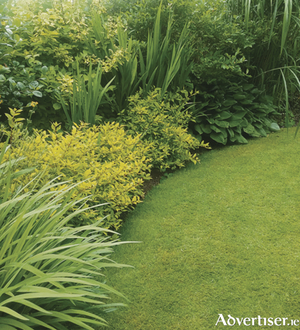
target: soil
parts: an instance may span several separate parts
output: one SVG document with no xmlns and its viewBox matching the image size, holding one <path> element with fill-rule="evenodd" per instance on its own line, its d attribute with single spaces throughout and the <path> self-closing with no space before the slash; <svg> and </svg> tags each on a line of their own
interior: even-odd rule
<svg viewBox="0 0 300 330">
<path fill-rule="evenodd" d="M 143 188 L 143 192 L 144 190 L 145 195 L 155 186 L 157 186 L 160 182 L 160 181 L 164 174 L 157 169 L 155 169 L 151 171 L 151 179 L 149 180 L 144 181 Z"/>
</svg>

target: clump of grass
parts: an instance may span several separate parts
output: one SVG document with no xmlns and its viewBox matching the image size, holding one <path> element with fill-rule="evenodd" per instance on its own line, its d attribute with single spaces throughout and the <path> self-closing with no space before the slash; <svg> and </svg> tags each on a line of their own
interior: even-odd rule
<svg viewBox="0 0 300 330">
<path fill-rule="evenodd" d="M 274 133 L 265 138 L 250 141 L 248 145 L 228 147 L 207 152 L 201 156 L 201 164 L 178 171 L 150 192 L 143 203 L 129 216 L 122 230 L 122 240 L 139 240 L 144 242 L 138 245 L 127 245 L 116 249 L 114 260 L 136 266 L 133 270 L 119 271 L 109 270 L 109 280 L 132 301 L 129 306 L 113 314 L 109 320 L 112 329 L 119 330 L 214 329 L 220 313 L 237 317 L 278 317 L 297 318 L 300 300 L 299 277 L 300 223 L 298 202 L 300 193 L 299 160 L 300 145 L 297 137 L 294 141 L 293 128 L 286 132 Z"/>
</svg>

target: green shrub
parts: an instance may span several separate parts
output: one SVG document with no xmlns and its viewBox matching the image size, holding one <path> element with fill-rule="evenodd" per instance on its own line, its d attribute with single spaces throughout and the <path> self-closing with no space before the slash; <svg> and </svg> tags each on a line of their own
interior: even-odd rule
<svg viewBox="0 0 300 330">
<path fill-rule="evenodd" d="M 22 63 L 16 60 L 15 51 L 22 41 L 20 37 L 17 33 L 17 27 L 15 21 L 8 17 L 0 14 L 0 43 L 1 47 L 0 54 L 0 83 L 1 107 L 5 111 L 0 111 L 0 115 L 3 114 L 8 107 L 16 107 L 20 108 L 34 100 L 39 100 L 43 95 L 43 86 L 42 81 L 44 75 L 48 69 L 46 66 L 42 66 L 41 62 L 30 56 L 24 57 Z"/>
<path fill-rule="evenodd" d="M 112 262 L 108 256 L 113 252 L 112 247 L 122 243 L 117 241 L 109 242 L 104 238 L 103 229 L 95 225 L 101 225 L 100 221 L 94 225 L 76 228 L 71 228 L 67 225 L 73 218 L 88 210 L 83 207 L 84 200 L 72 200 L 72 194 L 76 188 L 68 182 L 56 183 L 52 181 L 42 184 L 38 181 L 41 177 L 33 179 L 33 184 L 40 187 L 34 190 L 28 190 L 22 185 L 17 192 L 11 186 L 14 179 L 23 177 L 33 169 L 17 170 L 17 165 L 23 160 L 18 158 L 5 162 L 1 162 L 8 145 L 6 143 L 0 151 L 0 266 L 0 328 L 13 330 L 22 329 L 30 330 L 41 329 L 63 330 L 68 328 L 77 329 L 94 329 L 107 324 L 103 316 L 105 309 L 110 309 L 121 304 L 109 304 L 107 301 L 112 294 L 123 296 L 104 283 L 101 279 L 101 269 L 109 267 L 121 267 L 125 266 Z M 29 182 L 28 177 L 23 182 Z M 71 208 L 75 210 L 70 213 Z"/>
<path fill-rule="evenodd" d="M 233 16 L 228 19 L 228 11 L 226 11 L 226 4 L 221 5 L 218 1 L 197 11 L 192 15 L 190 29 L 195 34 L 194 52 L 192 57 L 194 62 L 191 78 L 194 88 L 199 92 L 195 98 L 196 103 L 192 110 L 196 122 L 189 125 L 201 140 L 203 138 L 212 140 L 222 144 L 231 143 L 247 143 L 247 137 L 265 136 L 270 130 L 279 128 L 277 124 L 273 123 L 276 110 L 271 97 L 266 96 L 264 88 L 257 89 L 249 72 L 253 69 L 251 60 L 246 57 L 255 42 L 254 36 L 250 34 L 237 16 Z"/>
<path fill-rule="evenodd" d="M 72 65 L 75 57 L 83 51 L 86 37 L 88 33 L 88 16 L 84 10 L 85 0 L 81 3 L 77 2 L 76 6 L 72 5 L 71 1 L 62 1 L 54 0 L 49 4 L 50 8 L 39 7 L 39 0 L 26 0 L 21 2 L 17 2 L 12 8 L 14 17 L 14 21 L 18 20 L 23 23 L 18 29 L 18 33 L 22 39 L 15 51 L 14 56 L 22 58 L 28 55 L 34 56 L 38 56 L 39 61 L 48 66 L 53 65 L 67 68 Z"/>
<path fill-rule="evenodd" d="M 45 172 L 37 187 L 60 175 L 60 180 L 71 180 L 75 183 L 81 182 L 76 188 L 72 198 L 77 199 L 83 197 L 90 196 L 86 204 L 90 206 L 101 203 L 109 203 L 99 210 L 89 209 L 72 219 L 72 225 L 81 225 L 89 223 L 94 223 L 105 216 L 109 215 L 103 222 L 103 227 L 108 228 L 113 227 L 117 230 L 121 223 L 120 215 L 138 203 L 143 195 L 142 185 L 144 180 L 150 178 L 150 164 L 146 156 L 148 147 L 139 142 L 140 136 L 132 137 L 126 134 L 123 128 L 117 123 L 110 123 L 100 126 L 95 126 L 88 128 L 85 124 L 73 126 L 71 133 L 64 135 L 57 124 L 53 124 L 51 131 L 35 131 L 35 136 L 22 140 L 12 140 L 11 157 L 15 158 L 22 157 L 27 157 L 18 163 L 18 169 L 35 166 L 37 168 L 30 175 L 16 179 L 12 185 L 13 190 L 17 190 L 19 185 L 29 182 L 40 170 Z M 31 186 L 24 189 L 29 190 Z M 62 185 L 60 189 L 66 187 Z"/>
<path fill-rule="evenodd" d="M 87 52 L 86 41 L 87 35 L 92 34 L 89 24 L 90 19 L 87 7 L 91 8 L 95 15 L 100 14 L 104 9 L 99 5 L 88 6 L 88 1 L 77 2 L 73 5 L 70 1 L 64 1 L 51 0 L 47 2 L 36 0 L 26 0 L 10 6 L 13 12 L 10 17 L 0 17 L 0 43 L 10 41 L 12 47 L 6 47 L 2 57 L 0 52 L 0 95 L 2 95 L 2 114 L 8 111 L 8 107 L 21 108 L 32 100 L 40 102 L 32 119 L 36 126 L 50 128 L 50 121 L 64 122 L 66 118 L 55 97 L 57 89 L 61 89 L 65 95 L 69 93 L 73 82 L 73 75 L 76 75 L 76 57 L 80 62 L 80 74 L 86 79 L 84 75 L 88 72 L 90 63 L 96 65 L 103 60 L 103 66 L 107 69 L 113 60 L 113 53 L 110 59 L 97 59 Z M 10 30 L 11 35 L 4 30 Z M 108 33 L 115 28 L 111 27 Z M 27 117 L 26 107 L 24 110 Z M 8 39 L 7 34 L 12 40 Z"/>
<path fill-rule="evenodd" d="M 180 29 L 176 28 L 174 38 L 173 27 L 177 23 L 170 18 L 165 25 L 166 4 L 155 6 L 155 12 L 152 31 L 147 32 L 148 38 L 146 44 L 134 39 L 125 22 L 118 18 L 108 16 L 98 1 L 77 1 L 73 4 L 66 0 L 50 0 L 44 3 L 39 0 L 28 0 L 17 2 L 11 7 L 13 19 L 9 18 L 3 24 L 9 23 L 9 31 L 12 31 L 13 48 L 6 47 L 4 56 L 0 59 L 0 69 L 5 71 L 0 78 L 0 94 L 3 100 L 2 113 L 7 113 L 9 107 L 23 108 L 26 117 L 30 116 L 24 106 L 32 100 L 40 102 L 32 119 L 34 125 L 40 128 L 49 128 L 49 121 L 67 122 L 64 113 L 67 113 L 67 121 L 77 122 L 85 116 L 70 118 L 68 109 L 62 109 L 60 101 L 56 97 L 58 89 L 62 94 L 63 100 L 69 100 L 72 107 L 82 108 L 81 112 L 87 111 L 94 114 L 88 120 L 93 123 L 96 110 L 98 115 L 109 120 L 114 120 L 117 113 L 128 105 L 128 97 L 142 87 L 146 95 L 154 85 L 165 91 L 176 91 L 177 87 L 184 88 L 191 69 L 189 35 L 187 27 L 183 24 Z M 92 112 L 87 103 L 83 108 L 79 102 L 86 103 L 83 99 L 86 94 L 83 87 L 87 82 L 92 85 L 89 75 L 89 68 L 96 72 L 98 65 L 101 69 L 98 76 L 102 86 L 110 86 L 101 101 L 101 109 L 96 108 L 100 100 L 91 101 L 95 106 Z M 75 97 L 72 88 L 73 84 L 82 86 Z M 5 43 L 7 32 L 3 26 L 0 33 Z M 92 88 L 86 88 L 90 96 Z M 75 65 L 78 59 L 79 68 Z"/>
<path fill-rule="evenodd" d="M 189 150 L 201 147 L 209 148 L 207 144 L 201 143 L 187 132 L 188 123 L 192 120 L 191 114 L 184 108 L 189 98 L 188 94 L 185 90 L 181 93 L 171 94 L 162 98 L 161 89 L 157 88 L 150 93 L 145 100 L 142 96 L 142 91 L 129 98 L 129 105 L 128 109 L 122 111 L 119 117 L 120 122 L 126 126 L 128 133 L 134 135 L 141 134 L 144 142 L 149 147 L 147 155 L 151 160 L 153 166 L 163 171 L 169 168 L 183 167 L 187 161 L 191 161 L 195 163 L 199 161 L 195 153 L 193 156 Z"/>
</svg>

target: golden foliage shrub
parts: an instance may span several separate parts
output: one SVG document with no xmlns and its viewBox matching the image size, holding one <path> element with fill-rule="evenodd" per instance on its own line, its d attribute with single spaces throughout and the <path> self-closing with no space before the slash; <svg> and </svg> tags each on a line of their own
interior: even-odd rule
<svg viewBox="0 0 300 330">
<path fill-rule="evenodd" d="M 129 104 L 128 108 L 122 111 L 119 116 L 119 121 L 126 126 L 129 134 L 141 134 L 144 143 L 150 147 L 146 156 L 151 159 L 154 168 L 155 167 L 162 171 L 183 167 L 188 162 L 198 163 L 199 159 L 196 154 L 192 154 L 190 150 L 196 149 L 202 147 L 210 149 L 209 144 L 199 141 L 188 132 L 188 125 L 192 120 L 192 114 L 183 108 L 189 102 L 189 94 L 186 90 L 162 97 L 160 88 L 156 88 L 149 93 L 144 99 L 142 90 L 134 95 L 129 97 Z"/>
<path fill-rule="evenodd" d="M 46 182 L 58 176 L 60 181 L 71 181 L 79 184 L 72 198 L 79 199 L 86 196 L 90 196 L 87 203 L 88 206 L 96 205 L 100 203 L 110 203 L 102 207 L 90 209 L 80 214 L 72 224 L 81 225 L 92 223 L 106 216 L 101 226 L 105 228 L 111 228 L 118 229 L 121 223 L 120 215 L 135 205 L 140 202 L 143 192 L 142 188 L 144 180 L 150 179 L 150 162 L 146 157 L 149 148 L 142 143 L 139 135 L 133 137 L 125 133 L 124 128 L 117 123 L 109 123 L 99 126 L 89 127 L 84 123 L 80 125 L 74 125 L 70 134 L 63 134 L 58 124 L 52 124 L 52 130 L 46 131 L 36 131 L 33 137 L 18 141 L 12 144 L 10 153 L 6 154 L 5 162 L 9 156 L 13 159 L 24 156 L 23 160 L 18 163 L 18 168 L 36 167 L 35 171 L 27 175 L 18 177 L 13 184 L 13 189 L 17 190 L 20 184 L 25 185 L 40 172 L 44 170 L 44 174 L 39 182 L 39 188 Z M 27 190 L 33 188 L 28 184 Z M 62 189 L 61 184 L 58 189 Z"/>
</svg>

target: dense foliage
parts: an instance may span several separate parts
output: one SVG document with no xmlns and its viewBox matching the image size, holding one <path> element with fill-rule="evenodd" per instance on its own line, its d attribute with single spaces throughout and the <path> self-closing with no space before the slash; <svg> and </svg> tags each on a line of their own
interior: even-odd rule
<svg viewBox="0 0 300 330">
<path fill-rule="evenodd" d="M 1 173 L 7 175 L 8 180 L 0 178 L 0 209 L 4 210 L 2 233 L 2 261 L 5 271 L 0 274 L 7 288 L 13 285 L 13 289 L 1 295 L 0 316 L 7 328 L 20 328 L 20 321 L 11 321 L 11 317 L 27 322 L 29 328 L 66 329 L 65 323 L 72 322 L 88 330 L 100 320 L 83 304 L 87 302 L 97 303 L 99 282 L 85 279 L 96 274 L 92 268 L 100 259 L 93 254 L 104 241 L 101 227 L 119 229 L 123 214 L 142 200 L 144 180 L 150 179 L 150 171 L 154 168 L 164 171 L 184 166 L 188 161 L 199 162 L 198 156 L 191 151 L 201 147 L 210 148 L 207 142 L 213 141 L 220 144 L 247 143 L 249 138 L 265 136 L 271 131 L 293 123 L 288 116 L 298 117 L 297 106 L 299 102 L 299 30 L 300 8 L 297 1 L 287 0 L 266 1 L 262 0 L 129 0 L 5 0 L 0 2 L 0 121 Z M 23 283 L 39 276 L 46 279 L 34 292 L 55 294 L 37 305 L 33 291 L 16 305 L 13 297 L 28 289 Z M 58 299 L 57 292 L 70 294 L 76 284 L 80 294 L 77 307 L 71 308 L 67 296 Z M 74 284 L 58 283 L 52 272 L 54 265 L 61 273 L 64 268 L 76 269 L 74 277 L 64 274 L 62 282 Z M 54 251 L 53 260 L 33 257 L 43 255 L 47 249 Z M 17 255 L 27 243 L 22 262 Z M 48 326 L 49 309 L 56 320 Z M 77 265 L 86 263 L 89 258 L 91 267 L 81 268 Z M 82 244 L 84 252 L 77 252 L 76 243 Z M 61 309 L 53 312 L 53 305 L 60 303 Z M 86 207 L 77 208 L 78 202 L 84 200 Z M 82 316 L 82 320 L 73 318 L 74 312 Z M 6 153 L 6 139 L 10 148 L 10 154 Z M 71 257 L 60 263 L 62 255 Z M 86 278 L 78 284 L 74 278 Z M 41 245 L 42 234 L 47 236 Z M 63 183 L 53 183 L 55 178 Z M 286 121 L 281 120 L 284 112 Z M 94 245 L 96 239 L 100 245 Z"/>
<path fill-rule="evenodd" d="M 145 180 L 150 178 L 149 173 L 151 165 L 149 159 L 146 158 L 148 147 L 141 142 L 139 134 L 133 137 L 125 133 L 124 128 L 116 123 L 106 123 L 108 124 L 88 128 L 85 124 L 73 126 L 70 134 L 63 134 L 58 124 L 52 124 L 52 130 L 46 131 L 36 131 L 32 137 L 23 138 L 19 136 L 12 140 L 11 152 L 4 157 L 5 162 L 10 157 L 16 158 L 25 157 L 15 166 L 18 170 L 26 168 L 36 167 L 32 173 L 18 178 L 13 181 L 11 188 L 15 192 L 20 185 L 25 185 L 35 177 L 39 172 L 43 171 L 43 176 L 40 180 L 25 188 L 25 192 L 31 189 L 33 184 L 37 189 L 53 178 L 59 176 L 61 181 L 71 181 L 77 184 L 72 196 L 72 200 L 77 200 L 84 197 L 89 197 L 86 203 L 90 206 L 102 203 L 109 203 L 98 209 L 89 209 L 72 218 L 71 225 L 84 225 L 94 223 L 106 216 L 102 223 L 102 227 L 119 229 L 121 213 L 129 209 L 138 203 L 143 195 L 142 187 Z M 60 185 L 56 189 L 65 189 L 67 185 Z"/>
<path fill-rule="evenodd" d="M 52 180 L 39 185 L 42 176 L 38 175 L 32 178 L 33 188 L 29 189 L 27 185 L 19 186 L 17 190 L 12 187 L 13 178 L 20 178 L 30 174 L 34 168 L 25 168 L 21 171 L 15 170 L 15 165 L 22 161 L 22 158 L 12 158 L 8 161 L 3 162 L 3 158 L 9 151 L 9 147 L 5 144 L 0 155 L 0 227 L 0 294 L 1 298 L 0 309 L 0 327 L 4 329 L 56 329 L 61 330 L 69 328 L 76 329 L 91 329 L 95 326 L 105 325 L 104 310 L 115 307 L 107 302 L 111 294 L 122 295 L 106 284 L 101 278 L 103 267 L 123 267 L 109 260 L 109 255 L 113 252 L 112 247 L 121 243 L 117 241 L 108 241 L 104 238 L 100 220 L 96 224 L 72 228 L 68 226 L 70 221 L 81 213 L 86 211 L 85 198 L 72 200 L 72 194 L 77 186 L 66 182 L 59 182 Z"/>
<path fill-rule="evenodd" d="M 213 140 L 219 143 L 225 144 L 229 142 L 247 143 L 247 137 L 257 137 L 266 136 L 271 131 L 279 130 L 278 125 L 270 120 L 271 116 L 277 114 L 272 101 L 272 98 L 267 96 L 252 84 L 246 83 L 241 81 L 240 84 L 233 82 L 229 85 L 210 84 L 204 87 L 199 94 L 197 103 L 194 108 L 194 114 L 196 119 L 196 123 L 192 125 L 201 137 L 209 137 Z"/>
<path fill-rule="evenodd" d="M 170 168 L 183 167 L 189 160 L 195 163 L 199 161 L 196 154 L 192 155 L 190 150 L 202 147 L 209 148 L 208 144 L 201 143 L 195 138 L 187 133 L 188 124 L 193 116 L 187 111 L 182 111 L 182 109 L 189 99 L 188 93 L 186 91 L 163 97 L 161 89 L 155 89 L 145 99 L 141 97 L 141 92 L 129 98 L 129 106 L 127 110 L 123 110 L 119 116 L 119 120 L 126 125 L 127 130 L 131 134 L 141 134 L 144 141 L 149 148 L 146 155 L 151 159 L 154 167 L 164 171 Z"/>
</svg>

